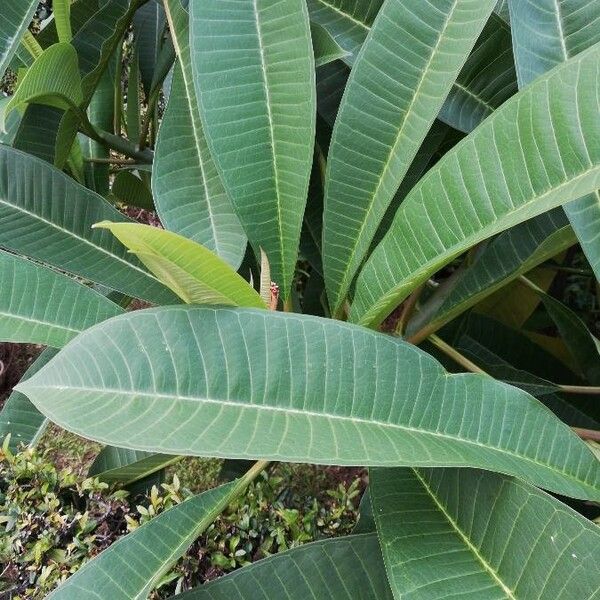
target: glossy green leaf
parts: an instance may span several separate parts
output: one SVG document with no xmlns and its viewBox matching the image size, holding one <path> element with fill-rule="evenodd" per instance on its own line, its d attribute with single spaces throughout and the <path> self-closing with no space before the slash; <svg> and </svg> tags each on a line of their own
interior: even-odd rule
<svg viewBox="0 0 600 600">
<path fill-rule="evenodd" d="M 492 14 L 452 88 L 439 114 L 439 118 L 450 125 L 464 132 L 470 132 L 504 102 L 518 91 L 514 61 L 510 26 L 499 16 Z"/>
<path fill-rule="evenodd" d="M 84 99 L 86 106 L 93 95 L 102 75 L 106 69 L 132 20 L 134 13 L 144 0 L 105 0 L 98 11 L 82 25 L 73 38 L 72 43 L 78 54 Z"/>
<path fill-rule="evenodd" d="M 538 288 L 537 292 L 542 302 L 558 329 L 560 334 L 576 363 L 591 384 L 600 385 L 600 342 L 590 331 L 584 322 L 568 307 L 558 300 L 547 294 Z"/>
<path fill-rule="evenodd" d="M 600 406 L 596 397 L 592 395 L 580 395 L 570 396 L 564 393 L 549 393 L 553 390 L 557 392 L 556 383 L 569 383 L 580 385 L 584 382 L 577 378 L 556 359 L 541 347 L 530 340 L 522 333 L 512 329 L 495 320 L 479 315 L 471 314 L 455 340 L 448 340 L 458 351 L 494 377 L 521 388 L 536 396 L 564 422 L 572 426 L 593 429 L 600 429 Z"/>
<path fill-rule="evenodd" d="M 343 63 L 339 61 L 320 66 L 316 71 L 317 106 L 319 114 L 326 122 L 329 126 L 333 127 L 349 74 L 349 68 Z"/>
<path fill-rule="evenodd" d="M 66 111 L 45 105 L 37 104 L 30 104 L 26 108 L 14 138 L 13 146 L 18 149 L 48 162 L 62 169 L 67 161 L 73 142 L 76 138 L 79 122 L 77 115 L 72 111 Z"/>
<path fill-rule="evenodd" d="M 120 170 L 114 178 L 111 192 L 116 199 L 126 205 L 133 206 L 153 211 L 154 205 L 151 191 L 140 177 L 129 171 Z"/>
<path fill-rule="evenodd" d="M 97 227 L 109 230 L 157 276 L 156 277 L 187 303 L 196 304 L 219 304 L 265 308 L 264 303 L 256 291 L 224 261 L 202 246 L 177 234 L 151 226 L 134 223 L 122 223 L 100 222 Z"/>
<path fill-rule="evenodd" d="M 178 456 L 151 453 L 107 446 L 98 455 L 90 467 L 88 474 L 110 484 L 118 483 L 122 485 L 127 485 L 139 481 L 179 460 Z"/>
<path fill-rule="evenodd" d="M 370 487 L 374 513 L 389 581 L 396 599 L 440 600 L 452 597 L 474 600 L 575 600 L 596 599 L 600 588 L 600 531 L 597 526 L 554 498 L 521 481 L 493 473 L 468 469 L 375 469 L 370 472 Z"/>
<path fill-rule="evenodd" d="M 528 394 L 482 375 L 448 375 L 433 358 L 411 345 L 394 338 L 348 324 L 306 316 L 259 310 L 176 306 L 128 313 L 86 331 L 69 344 L 46 368 L 18 387 L 43 412 L 64 428 L 111 445 L 156 452 L 234 458 L 252 458 L 340 465 L 410 466 L 470 465 L 511 473 L 563 494 L 600 499 L 600 465 L 580 439 Z M 114 355 L 124 355 L 124 361 L 111 360 Z"/>
<path fill-rule="evenodd" d="M 138 9 L 134 17 L 133 22 L 137 49 L 139 53 L 139 65 L 144 92 L 148 98 L 152 85 L 153 75 L 156 68 L 163 41 L 166 23 L 165 11 L 162 0 L 149 0 Z"/>
<path fill-rule="evenodd" d="M 438 113 L 493 8 L 494 0 L 443 0 L 433 12 L 429 3 L 416 3 L 411 0 L 386 0 L 351 72 L 335 124 L 328 155 L 323 232 L 323 265 L 329 301 L 333 311 L 337 312 L 343 303 L 354 278 L 366 255 L 383 216 Z M 405 58 L 408 47 L 413 55 L 409 61 Z"/>
<path fill-rule="evenodd" d="M 522 88 L 547 71 L 600 41 L 600 0 L 524 0 L 510 3 L 511 19 L 519 84 Z M 600 225 L 600 192 L 595 192 L 564 205 L 564 209 L 598 280 L 600 278 L 600 239 L 598 232 Z"/>
<path fill-rule="evenodd" d="M 115 82 L 108 69 L 103 75 L 88 107 L 88 118 L 92 125 L 104 131 L 113 131 L 114 125 L 114 108 Z M 85 164 L 86 186 L 100 195 L 105 196 L 109 193 L 109 170 L 110 165 L 97 162 L 89 162 Z M 79 140 L 85 157 L 95 159 L 106 159 L 110 157 L 110 152 L 107 147 L 94 140 L 82 135 Z"/>
<path fill-rule="evenodd" d="M 91 229 L 92 225 L 102 220 L 129 222 L 125 217 L 101 197 L 80 185 L 63 173 L 41 160 L 4 146 L 0 146 L 0 245 L 130 295 L 158 303 L 174 302 L 176 297 L 154 277 L 146 271 L 138 260 L 131 256 L 109 232 Z"/>
<path fill-rule="evenodd" d="M 67 276 L 21 257 L 0 250 L 0 340 L 5 341 L 49 345 L 55 347 L 61 347 L 83 330 L 101 321 L 121 313 L 122 309 L 97 292 Z"/>
<path fill-rule="evenodd" d="M 595 46 L 540 78 L 507 102 L 433 167 L 405 199 L 388 233 L 370 257 L 358 278 L 350 319 L 372 326 L 377 325 L 414 289 L 451 260 L 482 240 L 596 189 L 600 183 L 600 143 L 597 95 L 600 83 L 596 67 L 600 56 L 600 46 Z"/>
<path fill-rule="evenodd" d="M 72 5 L 72 16 L 78 14 L 78 29 L 71 43 L 77 51 L 83 96 L 82 108 L 86 108 L 93 96 L 102 76 L 122 39 L 141 0 L 114 0 L 103 1 L 100 9 L 89 18 L 90 10 L 97 6 L 97 1 L 86 1 L 86 6 L 76 11 Z M 14 143 L 15 147 L 49 162 L 62 169 L 64 166 L 77 134 L 78 120 L 72 111 L 65 112 L 54 108 L 45 106 L 29 105 L 24 115 Z M 49 36 L 52 42 L 57 38 Z M 75 32 L 75 23 L 71 24 Z"/>
<path fill-rule="evenodd" d="M 273 279 L 279 286 L 284 300 L 289 296 L 297 257 L 299 240 L 313 154 L 315 127 L 315 70 L 307 8 L 304 0 L 282 0 L 276 3 L 260 0 L 190 0 L 191 27 L 190 36 L 194 81 L 200 112 L 208 143 L 231 201 L 256 254 L 262 249 L 268 255 Z"/>
<path fill-rule="evenodd" d="M 210 525 L 227 504 L 230 496 L 235 487 L 235 482 L 218 487 L 186 500 L 154 518 L 114 543 L 95 558 L 87 563 L 48 596 L 49 600 L 93 599 L 98 600 L 145 600 L 167 570 L 185 551 L 190 544 Z"/>
<path fill-rule="evenodd" d="M 316 600 L 392 600 L 392 595 L 387 582 L 376 535 L 372 534 L 354 535 L 310 543 L 259 561 L 218 579 L 176 596 L 171 600 L 281 600 L 306 600 L 310 598 Z"/>
<path fill-rule="evenodd" d="M 487 244 L 468 267 L 458 273 L 450 288 L 442 290 L 440 294 L 434 295 L 409 324 L 406 336 L 411 337 L 420 331 L 432 332 L 517 278 L 576 243 L 576 238 L 562 210 L 557 208 L 505 231 Z"/>
<path fill-rule="evenodd" d="M 341 48 L 326 29 L 316 23 L 311 23 L 310 28 L 315 60 L 315 66 L 319 67 L 339 59 L 345 58 L 349 53 Z"/>
<path fill-rule="evenodd" d="M 6 116 L 12 110 L 29 103 L 43 104 L 66 110 L 77 109 L 83 100 L 80 75 L 79 76 L 77 53 L 74 47 L 67 43 L 57 43 L 45 50 L 27 71 L 6 109 Z"/>
<path fill-rule="evenodd" d="M 3 0 L 2 9 L 2 18 L 0 21 L 0 77 L 2 77 L 19 45 L 21 39 L 32 19 L 38 4 L 38 0 Z"/>
<path fill-rule="evenodd" d="M 21 444 L 28 446 L 35 445 L 45 430 L 48 422 L 47 418 L 36 408 L 25 395 L 14 390 L 6 400 L 0 414 L 0 442 L 2 442 L 9 433 L 11 435 L 9 447 L 10 451 L 16 451 Z M 46 348 L 26 371 L 21 380 L 24 381 L 40 369 L 59 352 L 53 348 Z"/>
<path fill-rule="evenodd" d="M 157 210 L 165 227 L 207 247 L 237 269 L 242 261 L 247 243 L 243 229 L 222 184 L 209 151 L 200 117 L 194 85 L 189 44 L 188 13 L 179 0 L 166 0 L 165 7 L 179 61 L 174 70 L 171 93 L 159 132 L 153 167 L 152 184 Z"/>
</svg>

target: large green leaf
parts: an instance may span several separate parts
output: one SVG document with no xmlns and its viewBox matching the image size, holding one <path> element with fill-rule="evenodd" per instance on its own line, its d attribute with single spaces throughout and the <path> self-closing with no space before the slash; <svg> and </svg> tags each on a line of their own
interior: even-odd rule
<svg viewBox="0 0 600 600">
<path fill-rule="evenodd" d="M 507 21 L 492 14 L 452 88 L 440 113 L 440 118 L 455 128 L 469 132 L 517 90 L 516 76 L 512 51 L 510 30 Z M 342 48 L 350 53 L 342 59 L 349 65 L 353 64 L 364 41 L 382 4 L 382 0 L 308 0 L 311 21 L 322 26 Z"/>
<path fill-rule="evenodd" d="M 28 103 L 44 104 L 65 110 L 77 109 L 83 100 L 80 74 L 79 76 L 77 53 L 74 47 L 68 43 L 57 43 L 45 50 L 27 71 L 6 109 L 7 116 L 14 109 Z"/>
<path fill-rule="evenodd" d="M 489 472 L 466 469 L 375 469 L 370 471 L 370 488 L 374 513 L 389 581 L 396 599 L 440 600 L 452 597 L 474 600 L 556 600 L 591 600 L 597 598 L 600 587 L 600 531 L 597 526 L 552 497 L 523 482 Z"/>
<path fill-rule="evenodd" d="M 476 44 L 453 86 L 449 95 L 440 112 L 439 118 L 461 131 L 470 132 L 518 90 L 512 46 L 510 26 L 497 15 L 492 14 Z"/>
<path fill-rule="evenodd" d="M 166 0 L 165 7 L 179 61 L 174 70 L 171 93 L 159 132 L 153 167 L 152 183 L 157 210 L 165 227 L 207 247 L 236 268 L 240 266 L 246 247 L 246 237 L 218 175 L 214 162 L 210 154 L 201 122 L 193 79 L 189 42 L 188 13 L 179 0 Z"/>
<path fill-rule="evenodd" d="M 67 276 L 25 259 L 0 250 L 0 340 L 4 341 L 39 344 L 61 347 L 83 330 L 97 323 L 121 313 L 122 309 L 104 296 Z"/>
<path fill-rule="evenodd" d="M 103 220 L 130 222 L 100 196 L 78 184 L 72 179 L 46 162 L 5 146 L 0 146 L 0 245 L 102 284 L 132 296 L 158 303 L 174 302 L 176 297 L 154 277 L 146 271 L 138 260 L 130 255 L 109 232 L 91 229 L 93 224 Z"/>
<path fill-rule="evenodd" d="M 0 414 L 0 443 L 9 434 L 11 435 L 9 447 L 12 451 L 16 451 L 20 444 L 33 445 L 37 442 L 45 430 L 48 422 L 47 418 L 40 412 L 35 407 L 25 395 L 14 390 L 6 400 Z M 24 381 L 40 369 L 52 358 L 57 354 L 57 349 L 47 347 L 26 371 L 21 381 Z"/>
<path fill-rule="evenodd" d="M 230 198 L 257 256 L 261 248 L 268 256 L 273 280 L 279 285 L 284 299 L 289 297 L 297 257 L 299 240 L 313 154 L 316 112 L 315 71 L 307 7 L 304 0 L 285 0 L 275 3 L 264 0 L 191 0 L 191 53 L 198 104 L 208 143 Z"/>
<path fill-rule="evenodd" d="M 314 542 L 259 561 L 232 573 L 182 594 L 172 597 L 172 600 L 286 600 L 326 600 L 392 600 L 392 595 L 386 577 L 376 536 L 370 533 Z"/>
<path fill-rule="evenodd" d="M 488 243 L 469 266 L 456 275 L 450 288 L 441 290 L 440 294 L 435 294 L 409 324 L 407 331 L 407 337 L 417 336 L 419 341 L 486 297 L 500 289 L 513 280 L 576 243 L 576 238 L 562 210 L 557 208 L 507 230 Z"/>
<path fill-rule="evenodd" d="M 236 486 L 235 482 L 205 492 L 171 508 L 117 541 L 91 561 L 87 563 L 48 596 L 49 600 L 71 600 L 75 598 L 83 600 L 145 600 L 169 567 L 184 553 L 187 548 L 214 520 L 227 505 L 230 497 Z"/>
<path fill-rule="evenodd" d="M 552 70 L 508 101 L 433 167 L 405 199 L 387 235 L 372 254 L 359 277 L 351 313 L 352 320 L 373 326 L 379 323 L 416 287 L 455 257 L 484 239 L 596 189 L 600 182 L 600 128 L 596 97 L 600 82 L 596 67 L 600 56 L 600 46 L 596 46 Z"/>
<path fill-rule="evenodd" d="M 2 18 L 0 21 L 0 77 L 2 77 L 14 54 L 19 45 L 21 39 L 32 19 L 38 4 L 38 0 L 3 0 L 2 7 Z"/>
<path fill-rule="evenodd" d="M 177 234 L 151 226 L 134 223 L 119 223 L 101 222 L 98 227 L 108 229 L 158 277 L 162 282 L 187 303 L 198 304 L 217 304 L 265 308 L 265 304 L 258 293 L 224 261 L 199 244 Z"/>
<path fill-rule="evenodd" d="M 566 495 L 600 499 L 600 466 L 584 443 L 544 407 L 526 393 L 481 375 L 448 375 L 435 360 L 412 345 L 386 335 L 331 320 L 261 310 L 174 306 L 130 313 L 87 330 L 68 345 L 47 367 L 17 388 L 55 422 L 75 432 L 114 446 L 166 453 L 350 465 L 476 466 L 514 474 Z"/>
<path fill-rule="evenodd" d="M 335 124 L 328 154 L 323 233 L 323 266 L 330 305 L 336 313 L 344 301 L 356 273 L 365 258 L 380 222 L 468 56 L 493 8 L 494 0 L 442 0 L 434 13 L 428 3 L 416 3 L 409 0 L 386 0 L 351 72 Z M 412 59 L 405 58 L 409 47 Z"/>
<path fill-rule="evenodd" d="M 563 62 L 600 41 L 600 0 L 529 0 L 509 2 L 519 86 L 524 86 L 556 65 Z M 598 232 L 600 225 L 600 195 L 597 191 L 564 206 L 565 211 L 588 259 L 598 279 L 600 279 L 600 239 Z"/>
<path fill-rule="evenodd" d="M 177 461 L 179 457 L 171 455 L 149 453 L 147 452 L 106 446 L 98 455 L 90 467 L 88 474 L 108 483 L 116 483 L 127 485 L 139 481 L 161 469 Z"/>
</svg>

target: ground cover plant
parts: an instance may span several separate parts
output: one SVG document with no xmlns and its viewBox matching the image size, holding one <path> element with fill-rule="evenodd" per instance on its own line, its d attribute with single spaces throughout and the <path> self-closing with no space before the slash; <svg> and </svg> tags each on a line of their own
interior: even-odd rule
<svg viewBox="0 0 600 600">
<path fill-rule="evenodd" d="M 600 365 L 597 315 L 600 242 L 600 1 L 594 0 L 330 0 L 53 0 L 51 15 L 30 27 L 37 1 L 6 0 L 0 20 L 0 67 L 9 93 L 0 103 L 0 341 L 47 346 L 27 371 L 0 413 L 0 429 L 7 453 L 36 444 L 49 422 L 103 445 L 88 472 L 92 482 L 149 488 L 182 456 L 223 458 L 231 480 L 172 505 L 87 561 L 50 594 L 52 598 L 142 599 L 154 593 L 186 550 L 278 462 L 369 468 L 357 528 L 258 559 L 203 585 L 182 584 L 171 598 L 334 598 L 593 599 L 600 589 L 600 535 L 596 523 L 600 499 L 599 426 Z M 582 311 L 573 298 L 592 302 Z"/>
</svg>

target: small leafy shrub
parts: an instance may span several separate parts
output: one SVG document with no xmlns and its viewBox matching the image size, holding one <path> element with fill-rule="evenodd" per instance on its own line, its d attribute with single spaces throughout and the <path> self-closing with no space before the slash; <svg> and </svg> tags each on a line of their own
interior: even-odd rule
<svg viewBox="0 0 600 600">
<path fill-rule="evenodd" d="M 600 0 L 52 0 L 32 23 L 38 0 L 1 0 L 0 71 L 7 93 L 0 101 L 0 341 L 47 346 L 13 389 L 0 415 L 0 437 L 10 436 L 10 448 L 36 446 L 49 421 L 103 446 L 83 476 L 138 493 L 151 489 L 149 501 L 122 516 L 128 534 L 76 570 L 53 593 L 52 600 L 137 600 L 164 593 L 180 600 L 378 599 L 499 598 L 590 600 L 598 595 L 600 464 L 588 441 L 600 440 L 600 348 L 596 317 L 600 261 Z M 368 469 L 368 486 L 356 530 L 351 526 L 357 487 L 339 489 L 326 501 L 311 489 L 286 500 L 269 471 L 274 462 Z M 225 459 L 223 481 L 189 494 L 166 478 L 184 457 Z M 94 515 L 79 507 L 66 518 L 86 540 Z M 48 554 L 57 534 L 45 529 L 32 556 L 24 547 L 22 561 Z"/>
<path fill-rule="evenodd" d="M 41 599 L 89 560 L 123 536 L 190 497 L 193 493 L 182 487 L 175 471 L 171 482 L 152 487 L 147 494 L 131 496 L 124 490 L 116 490 L 95 478 L 85 478 L 74 473 L 71 468 L 58 469 L 48 458 L 48 450 L 43 455 L 33 449 L 12 453 L 6 445 L 0 458 L 0 563 L 5 565 L 0 590 L 16 599 Z M 337 483 L 323 471 L 281 464 L 273 473 L 264 473 L 249 486 L 245 494 L 236 499 L 158 582 L 155 598 L 165 598 L 177 591 L 190 588 L 259 559 L 316 540 L 350 533 L 356 524 L 358 500 L 361 493 L 360 478 Z M 320 482 L 318 497 L 311 494 L 301 479 Z M 207 482 L 189 479 L 190 483 L 202 486 Z M 68 437 L 66 443 L 75 446 Z"/>
</svg>

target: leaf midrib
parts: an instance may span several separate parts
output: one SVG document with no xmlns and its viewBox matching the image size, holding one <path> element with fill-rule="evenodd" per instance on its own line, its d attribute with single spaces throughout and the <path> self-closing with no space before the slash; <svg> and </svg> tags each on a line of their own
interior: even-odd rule
<svg viewBox="0 0 600 600">
<path fill-rule="evenodd" d="M 93 243 L 85 238 L 78 235 L 72 231 L 64 228 L 46 219 L 35 213 L 29 211 L 20 206 L 10 203 L 3 199 L 0 199 L 0 203 L 11 209 L 21 212 L 48 225 L 53 228 L 90 246 L 96 250 L 101 252 L 122 263 L 128 267 L 137 271 L 150 279 L 151 279 L 162 285 L 162 283 L 155 277 L 143 269 L 110 252 L 102 247 Z"/>
<path fill-rule="evenodd" d="M 7 317 L 9 318 L 45 326 L 54 329 L 72 332 L 76 334 L 81 333 L 82 329 L 76 329 L 61 325 L 54 322 L 47 321 L 43 321 L 29 317 L 23 316 L 17 313 L 12 313 L 4 311 L 0 311 L 0 316 Z"/>
<path fill-rule="evenodd" d="M 509 600 L 518 600 L 514 593 L 502 580 L 498 574 L 488 562 L 459 526 L 439 500 L 431 488 L 419 472 L 418 469 L 412 469 L 416 477 L 419 481 L 436 506 L 452 527 L 463 542 L 486 571 L 499 586 Z"/>
<path fill-rule="evenodd" d="M 358 19 L 349 13 L 344 12 L 342 9 L 334 5 L 323 0 L 316 0 L 325 6 L 330 9 L 355 23 L 357 25 L 369 31 L 371 30 L 371 26 L 364 22 Z"/>
<path fill-rule="evenodd" d="M 404 139 L 404 132 L 408 122 L 411 117 L 421 89 L 429 74 L 430 68 L 449 25 L 455 13 L 459 0 L 453 0 L 453 5 L 445 20 L 435 45 L 432 49 L 426 64 L 421 73 L 419 81 L 415 89 L 410 103 L 402 117 L 400 127 L 394 141 L 391 146 L 384 164 L 379 171 L 381 175 L 373 192 L 370 196 L 370 200 L 364 212 L 365 218 L 363 218 L 359 229 L 354 238 L 352 246 L 348 249 L 350 258 L 355 256 L 357 247 L 361 244 L 364 231 L 370 220 L 368 216 L 380 191 L 385 176 L 388 172 L 392 159 L 395 155 L 398 147 Z M 335 313 L 341 305 L 347 293 L 348 281 L 351 272 L 349 268 L 352 260 L 347 260 L 339 290 L 343 293 L 338 297 L 334 311 Z M 353 80 L 352 71 L 348 82 L 346 90 Z M 404 164 L 404 177 L 409 167 L 409 164 Z M 331 147 L 335 141 L 336 135 L 332 140 Z"/>
<path fill-rule="evenodd" d="M 185 59 L 191 65 L 191 58 L 189 50 L 189 46 L 184 50 L 182 45 L 179 39 L 178 30 L 175 25 L 169 2 L 164 3 L 165 12 L 176 50 L 186 93 L 186 98 L 190 112 L 190 116 L 192 123 L 192 129 L 198 164 L 202 177 L 202 185 L 204 189 L 208 210 L 211 231 L 215 246 L 215 250 L 217 254 L 222 255 L 220 240 L 217 234 L 217 229 L 214 219 L 210 192 L 208 188 L 205 166 L 202 155 L 199 134 L 199 130 L 203 132 L 201 120 L 199 115 L 197 98 L 193 83 L 189 79 L 187 75 L 187 70 L 183 64 Z M 181 0 L 175 0 L 177 3 Z"/>
<path fill-rule="evenodd" d="M 558 473 L 565 478 L 598 492 L 595 486 L 569 473 L 555 468 L 548 464 L 534 459 L 525 455 L 494 446 L 488 446 L 476 441 L 451 435 L 383 421 L 375 421 L 357 417 L 350 417 L 325 413 L 319 413 L 302 409 L 260 405 L 244 402 L 237 402 L 230 400 L 222 400 L 211 398 L 202 398 L 177 394 L 171 394 L 109 388 L 96 388 L 83 386 L 47 385 L 40 387 L 30 384 L 31 379 L 23 383 L 23 390 L 19 384 L 14 388 L 27 396 L 27 389 L 70 391 L 89 393 L 93 393 L 99 396 L 105 395 L 120 396 L 156 398 L 168 400 L 212 404 L 237 408 L 241 409 L 299 415 L 344 422 L 359 423 L 366 425 L 402 430 L 416 434 L 460 442 L 466 444 L 520 459 L 545 468 L 554 473 Z M 45 412 L 51 412 L 52 406 L 45 406 Z M 444 377 L 453 377 L 453 375 L 444 375 Z M 128 442 L 122 442 L 124 448 Z"/>
<path fill-rule="evenodd" d="M 271 96 L 267 72 L 265 53 L 261 28 L 258 5 L 258 0 L 252 0 L 257 36 L 259 47 L 260 63 L 263 88 L 265 94 L 267 114 L 269 125 L 270 146 L 272 155 L 273 165 L 273 175 L 275 187 L 276 201 L 278 236 L 280 258 L 282 267 L 281 272 L 284 281 L 280 282 L 283 289 L 283 295 L 287 298 L 288 291 L 288 287 L 286 279 L 286 265 L 287 261 L 285 256 L 283 230 L 283 221 L 281 201 L 281 194 L 279 180 L 279 173 L 277 165 L 277 154 L 275 148 L 275 137 Z"/>
</svg>

